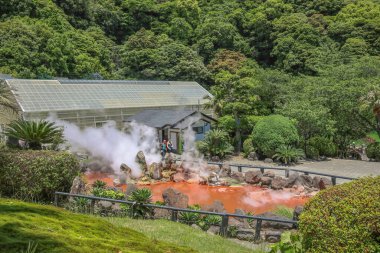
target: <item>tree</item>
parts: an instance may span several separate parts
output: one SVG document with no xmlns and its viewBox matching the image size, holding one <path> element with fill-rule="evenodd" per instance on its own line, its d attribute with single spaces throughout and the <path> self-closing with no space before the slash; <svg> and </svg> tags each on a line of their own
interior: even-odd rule
<svg viewBox="0 0 380 253">
<path fill-rule="evenodd" d="M 52 143 L 58 139 L 61 140 L 62 138 L 62 131 L 58 127 L 54 126 L 54 123 L 41 120 L 37 122 L 33 121 L 18 120 L 11 122 L 5 132 L 6 136 L 20 140 L 26 141 L 26 146 L 32 149 L 37 149 L 37 150 L 42 148 L 42 144 L 47 143 Z"/>
<path fill-rule="evenodd" d="M 10 90 L 3 80 L 0 80 L 0 116 L 9 112 L 15 113 L 18 109 L 16 105 L 16 103 L 13 98 L 13 96 Z"/>
</svg>

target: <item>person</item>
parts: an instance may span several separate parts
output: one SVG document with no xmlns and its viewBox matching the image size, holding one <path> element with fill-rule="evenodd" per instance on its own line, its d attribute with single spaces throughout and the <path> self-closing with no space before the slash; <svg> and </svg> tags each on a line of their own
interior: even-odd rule
<svg viewBox="0 0 380 253">
<path fill-rule="evenodd" d="M 172 152 L 173 148 L 173 146 L 170 140 L 167 142 L 167 150 L 169 154 Z"/>
<path fill-rule="evenodd" d="M 162 160 L 164 160 L 167 150 L 167 141 L 165 140 L 163 140 L 163 143 L 161 145 L 161 150 Z"/>
</svg>

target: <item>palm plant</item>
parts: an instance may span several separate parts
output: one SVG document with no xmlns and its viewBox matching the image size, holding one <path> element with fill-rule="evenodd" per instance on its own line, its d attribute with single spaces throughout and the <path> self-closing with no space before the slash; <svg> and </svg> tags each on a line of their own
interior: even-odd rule
<svg viewBox="0 0 380 253">
<path fill-rule="evenodd" d="M 5 134 L 9 137 L 26 141 L 26 146 L 32 149 L 41 149 L 43 143 L 53 143 L 58 141 L 62 142 L 62 131 L 58 127 L 54 126 L 54 123 L 42 120 L 40 121 L 34 121 L 16 120 L 9 124 L 8 128 L 6 129 Z"/>
<path fill-rule="evenodd" d="M 300 158 L 304 157 L 304 153 L 302 149 L 298 149 L 291 146 L 280 146 L 280 147 L 276 149 L 276 151 L 275 155 L 273 155 L 272 159 L 277 159 L 283 163 L 283 164 L 290 165 L 291 162 L 297 162 Z"/>
<path fill-rule="evenodd" d="M 185 212 L 181 212 L 180 215 L 180 221 L 186 224 L 190 225 L 195 224 L 199 222 L 201 218 L 201 216 L 199 213 Z M 189 206 L 188 208 L 192 210 L 201 210 L 200 206 L 199 205 L 195 205 L 193 206 Z"/>
<path fill-rule="evenodd" d="M 221 158 L 225 157 L 224 156 L 233 152 L 233 147 L 229 142 L 227 133 L 223 131 L 218 129 L 213 129 L 215 130 L 210 130 L 206 135 L 204 140 L 200 142 L 199 143 L 198 147 L 200 151 L 201 152 L 207 155 L 212 156 L 218 156 Z"/>
<path fill-rule="evenodd" d="M 147 204 L 151 203 L 152 194 L 151 190 L 146 188 L 141 188 L 143 189 L 138 189 L 134 191 L 129 195 L 128 200 L 131 201 L 135 202 L 130 208 L 130 216 L 133 218 L 146 218 L 150 216 L 153 216 L 153 209 L 150 207 L 143 206 L 143 204 Z"/>
</svg>

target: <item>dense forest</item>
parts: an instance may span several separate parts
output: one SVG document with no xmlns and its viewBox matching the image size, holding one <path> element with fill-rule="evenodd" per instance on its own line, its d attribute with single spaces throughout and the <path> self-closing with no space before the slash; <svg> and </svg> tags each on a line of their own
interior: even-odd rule
<svg viewBox="0 0 380 253">
<path fill-rule="evenodd" d="M 196 80 L 215 95 L 210 104 L 219 115 L 219 126 L 230 134 L 239 143 L 252 132 L 253 127 L 262 117 L 273 114 L 279 114 L 290 118 L 300 132 L 300 146 L 305 147 L 314 141 L 325 142 L 332 141 L 344 156 L 349 144 L 372 131 L 380 131 L 380 1 L 373 0 L 180 0 L 0 0 L 0 72 L 22 78 L 45 78 L 59 77 L 100 79 Z"/>
</svg>

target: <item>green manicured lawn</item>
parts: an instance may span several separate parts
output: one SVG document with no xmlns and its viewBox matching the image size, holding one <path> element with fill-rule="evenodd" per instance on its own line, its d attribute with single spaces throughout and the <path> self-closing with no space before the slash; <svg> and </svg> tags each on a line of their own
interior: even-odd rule
<svg viewBox="0 0 380 253">
<path fill-rule="evenodd" d="M 17 200 L 0 198 L 0 252 L 17 253 L 26 251 L 29 242 L 37 243 L 37 248 L 36 253 L 54 252 L 55 253 L 85 253 L 89 252 L 93 253 L 102 252 L 124 253 L 131 252 L 166 253 L 197 252 L 189 247 L 177 246 L 173 243 L 163 242 L 151 239 L 140 233 L 128 228 L 114 225 L 104 219 L 80 214 L 76 214 L 54 207 L 22 202 Z"/>
<path fill-rule="evenodd" d="M 208 234 L 200 230 L 191 227 L 187 225 L 166 220 L 139 220 L 127 218 L 107 218 L 108 221 L 117 226 L 132 228 L 144 234 L 153 240 L 158 240 L 184 246 L 190 247 L 200 252 L 205 253 L 254 253 L 255 251 L 244 247 L 236 243 L 218 236 Z"/>
</svg>

